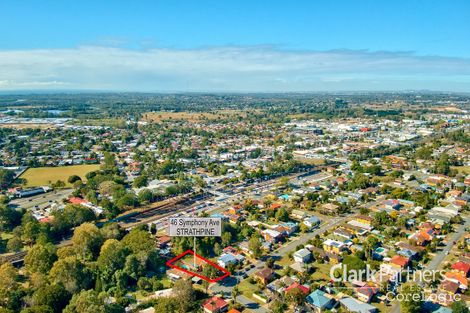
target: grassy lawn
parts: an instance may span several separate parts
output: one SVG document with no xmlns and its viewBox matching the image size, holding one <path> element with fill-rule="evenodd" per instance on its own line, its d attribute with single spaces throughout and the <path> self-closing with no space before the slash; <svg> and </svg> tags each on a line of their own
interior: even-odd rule
<svg viewBox="0 0 470 313">
<path fill-rule="evenodd" d="M 247 112 L 243 110 L 219 110 L 212 112 L 149 112 L 143 114 L 143 119 L 150 122 L 159 122 L 167 120 L 183 120 L 187 121 L 194 122 L 205 120 L 217 120 L 232 117 L 239 116 L 243 118 L 247 116 Z"/>
<path fill-rule="evenodd" d="M 460 173 L 463 174 L 470 174 L 470 166 L 453 166 L 450 168 L 455 169 Z"/>
<path fill-rule="evenodd" d="M 296 160 L 302 163 L 312 165 L 324 165 L 325 163 L 325 159 L 319 158 L 309 158 L 299 157 L 295 157 L 295 161 Z"/>
<path fill-rule="evenodd" d="M 281 260 L 278 261 L 277 264 L 282 267 L 288 266 L 294 263 L 294 261 L 290 259 L 287 255 L 284 255 Z"/>
<path fill-rule="evenodd" d="M 75 124 L 81 125 L 102 126 L 108 126 L 113 127 L 122 128 L 126 126 L 126 122 L 124 119 L 120 118 L 102 118 L 100 119 L 83 119 L 74 121 Z"/>
<path fill-rule="evenodd" d="M 238 286 L 240 293 L 249 298 L 252 299 L 252 296 L 253 292 L 258 291 L 259 289 L 257 284 L 250 284 L 248 280 L 249 279 L 246 279 L 239 283 Z"/>
<path fill-rule="evenodd" d="M 331 280 L 330 275 L 330 269 L 333 265 L 334 264 L 326 263 L 320 263 L 315 262 L 313 265 L 316 269 L 314 273 L 310 276 L 314 280 L 325 280 L 329 281 Z"/>
<path fill-rule="evenodd" d="M 26 184 L 27 187 L 32 187 L 48 185 L 50 181 L 53 183 L 60 179 L 65 182 L 66 186 L 71 186 L 67 181 L 71 175 L 77 175 L 81 177 L 86 182 L 85 174 L 92 171 L 99 169 L 99 164 L 93 164 L 91 165 L 76 165 L 72 166 L 52 167 L 30 168 L 24 173 L 19 177 L 26 179 L 27 183 Z"/>
</svg>

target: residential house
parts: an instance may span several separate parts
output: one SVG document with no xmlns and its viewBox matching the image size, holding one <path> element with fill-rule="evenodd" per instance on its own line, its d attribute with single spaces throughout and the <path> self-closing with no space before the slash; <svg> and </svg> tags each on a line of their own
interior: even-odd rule
<svg viewBox="0 0 470 313">
<path fill-rule="evenodd" d="M 343 308 L 350 312 L 365 313 L 372 313 L 379 312 L 377 308 L 367 303 L 362 302 L 354 298 L 350 297 L 346 297 L 339 300 L 340 303 Z"/>
<path fill-rule="evenodd" d="M 288 286 L 290 286 L 296 282 L 295 277 L 284 276 L 278 279 L 277 279 L 270 283 L 265 287 L 272 292 L 282 293 L 286 288 Z"/>
<path fill-rule="evenodd" d="M 167 247 L 171 242 L 171 237 L 166 235 L 162 235 L 157 237 L 157 242 L 158 248 L 163 249 Z"/>
<path fill-rule="evenodd" d="M 307 218 L 308 215 L 307 212 L 301 210 L 295 209 L 291 211 L 291 214 L 292 218 L 300 220 Z"/>
<path fill-rule="evenodd" d="M 452 270 L 454 270 L 461 273 L 466 277 L 468 277 L 470 273 L 470 264 L 460 261 L 459 261 L 451 265 Z"/>
<path fill-rule="evenodd" d="M 297 289 L 299 290 L 306 296 L 309 294 L 310 290 L 310 289 L 308 286 L 302 285 L 297 282 L 295 282 L 285 289 L 285 293 L 289 292 L 289 291 Z"/>
<path fill-rule="evenodd" d="M 466 291 L 468 288 L 468 279 L 462 273 L 458 272 L 446 272 L 444 275 L 444 279 L 447 280 L 449 280 L 459 284 L 459 289 L 463 290 L 461 291 Z"/>
<path fill-rule="evenodd" d="M 229 306 L 228 302 L 221 298 L 217 296 L 213 296 L 213 297 L 203 302 L 202 307 L 203 308 L 205 313 L 218 313 L 227 312 Z"/>
<path fill-rule="evenodd" d="M 297 223 L 289 222 L 281 222 L 275 229 L 275 230 L 288 237 L 290 236 L 298 230 L 298 225 Z"/>
<path fill-rule="evenodd" d="M 309 294 L 306 299 L 307 303 L 311 306 L 315 313 L 316 312 L 323 312 L 327 310 L 329 310 L 333 308 L 335 302 L 333 298 L 332 298 L 327 294 L 323 291 L 319 289 L 316 289 L 316 290 Z"/>
<path fill-rule="evenodd" d="M 325 214 L 336 214 L 338 212 L 339 206 L 332 203 L 325 203 L 327 204 L 323 204 L 320 208 L 320 211 Z"/>
<path fill-rule="evenodd" d="M 369 286 L 366 285 L 366 286 L 361 287 L 356 290 L 356 295 L 359 300 L 365 302 L 365 303 L 369 303 L 372 299 L 379 291 L 379 289 L 375 287 Z"/>
<path fill-rule="evenodd" d="M 336 254 L 340 254 L 346 247 L 344 243 L 335 240 L 329 239 L 328 239 L 323 242 L 323 250 L 327 252 L 335 253 Z"/>
<path fill-rule="evenodd" d="M 225 253 L 221 255 L 220 256 L 217 260 L 217 262 L 221 267 L 225 268 L 231 264 L 234 265 L 243 262 L 245 258 L 240 254 Z"/>
<path fill-rule="evenodd" d="M 282 233 L 281 233 L 278 231 L 270 229 L 265 229 L 267 230 L 263 230 L 261 233 L 266 241 L 269 242 L 275 243 L 280 241 L 283 237 Z"/>
<path fill-rule="evenodd" d="M 338 227 L 338 228 L 334 230 L 333 234 L 340 237 L 347 239 L 352 239 L 354 236 L 354 234 L 350 231 L 342 227 Z"/>
<path fill-rule="evenodd" d="M 401 255 L 396 255 L 392 257 L 389 263 L 394 266 L 398 267 L 401 269 L 403 269 L 408 266 L 410 260 L 407 258 Z"/>
<path fill-rule="evenodd" d="M 293 258 L 295 262 L 304 263 L 306 263 L 310 261 L 312 256 L 311 252 L 307 249 L 304 248 L 297 251 L 293 254 Z"/>
<path fill-rule="evenodd" d="M 431 228 L 426 228 L 421 230 L 420 230 L 409 237 L 409 240 L 415 243 L 420 246 L 424 246 L 431 242 L 434 237 L 434 230 Z"/>
<path fill-rule="evenodd" d="M 446 305 L 446 306 L 450 304 L 454 301 L 454 297 L 457 292 L 458 292 L 459 288 L 459 283 L 449 280 L 443 280 L 439 286 L 436 295 L 436 299 L 438 299 L 440 304 Z"/>
<path fill-rule="evenodd" d="M 266 285 L 274 278 L 275 274 L 275 273 L 272 269 L 268 268 L 264 268 L 264 269 L 254 273 L 254 277 L 264 285 Z"/>
<path fill-rule="evenodd" d="M 359 215 L 355 217 L 354 220 L 362 224 L 364 224 L 370 226 L 372 225 L 373 218 L 369 216 L 365 215 Z"/>
<path fill-rule="evenodd" d="M 311 229 L 312 228 L 317 226 L 321 223 L 320 219 L 315 216 L 311 216 L 309 217 L 308 217 L 303 220 L 303 224 L 304 224 Z"/>
</svg>

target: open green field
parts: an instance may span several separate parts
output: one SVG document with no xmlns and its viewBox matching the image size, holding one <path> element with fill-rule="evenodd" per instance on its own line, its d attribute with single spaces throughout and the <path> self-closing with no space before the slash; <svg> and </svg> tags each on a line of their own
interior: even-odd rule
<svg viewBox="0 0 470 313">
<path fill-rule="evenodd" d="M 26 187 L 44 186 L 57 181 L 57 180 L 61 180 L 65 182 L 66 186 L 71 186 L 67 181 L 71 175 L 77 175 L 81 177 L 83 181 L 86 181 L 85 174 L 92 171 L 99 169 L 99 164 L 93 164 L 89 165 L 79 165 L 55 167 L 30 168 L 19 177 L 27 180 Z"/>
<path fill-rule="evenodd" d="M 452 166 L 451 168 L 456 170 L 461 174 L 466 174 L 464 175 L 470 174 L 470 166 Z"/>
<path fill-rule="evenodd" d="M 294 159 L 299 162 L 304 164 L 315 165 L 324 165 L 325 163 L 325 159 L 317 158 L 306 158 L 298 156 L 295 156 Z"/>
</svg>

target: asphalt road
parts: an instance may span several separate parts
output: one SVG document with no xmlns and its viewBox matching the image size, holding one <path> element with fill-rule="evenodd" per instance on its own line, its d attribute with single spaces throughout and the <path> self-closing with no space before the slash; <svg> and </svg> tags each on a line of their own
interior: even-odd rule
<svg viewBox="0 0 470 313">
<path fill-rule="evenodd" d="M 50 201 L 55 202 L 60 202 L 63 198 L 68 198 L 73 191 L 73 189 L 65 189 L 61 190 L 53 191 L 50 192 L 31 197 L 15 199 L 10 202 L 10 205 L 14 207 L 19 207 L 27 209 L 30 209 L 36 206 L 42 207 L 50 204 L 49 200 Z"/>
<path fill-rule="evenodd" d="M 436 270 L 444 260 L 447 255 L 453 247 L 455 242 L 459 241 L 466 233 L 465 229 L 470 226 L 470 217 L 467 217 L 465 222 L 462 226 L 461 224 L 455 233 L 454 233 L 448 238 L 446 246 L 443 249 L 436 253 L 435 257 L 429 262 L 425 268 L 427 270 Z"/>
</svg>

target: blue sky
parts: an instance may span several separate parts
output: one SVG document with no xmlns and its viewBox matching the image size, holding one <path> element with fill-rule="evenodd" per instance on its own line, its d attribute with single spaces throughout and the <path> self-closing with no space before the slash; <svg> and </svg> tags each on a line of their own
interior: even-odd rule
<svg viewBox="0 0 470 313">
<path fill-rule="evenodd" d="M 429 89 L 433 90 L 470 91 L 470 1 L 383 0 L 265 1 L 177 1 L 85 1 L 45 1 L 1 0 L 0 6 L 0 90 L 37 89 L 83 89 L 135 91 L 300 91 Z"/>
</svg>

